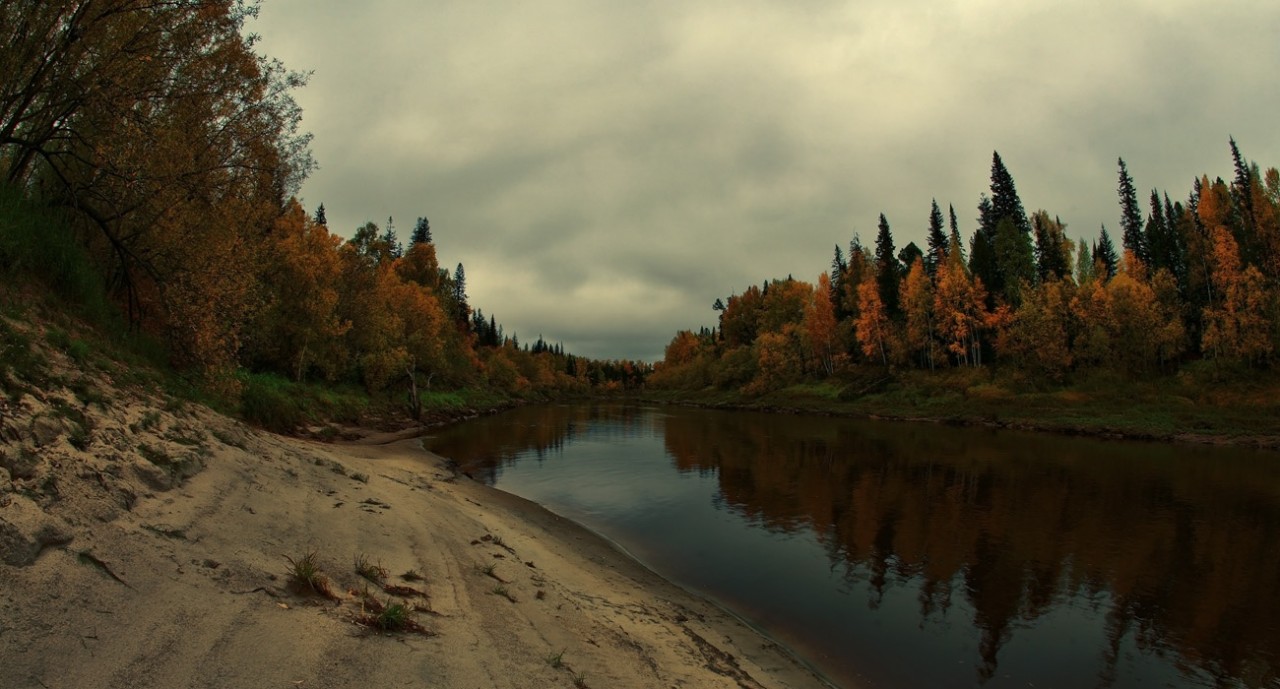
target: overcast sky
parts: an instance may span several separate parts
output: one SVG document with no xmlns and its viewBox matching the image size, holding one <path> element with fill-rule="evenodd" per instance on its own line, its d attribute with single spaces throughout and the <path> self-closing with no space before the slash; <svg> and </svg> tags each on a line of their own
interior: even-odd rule
<svg viewBox="0 0 1280 689">
<path fill-rule="evenodd" d="M 656 360 L 676 330 L 714 324 L 713 301 L 771 277 L 813 280 L 856 232 L 870 245 L 881 211 L 890 220 L 897 246 L 923 241 L 931 199 L 956 208 L 965 239 L 975 230 L 979 194 L 988 191 L 992 150 L 999 150 L 1029 212 L 1042 208 L 1061 217 L 1073 237 L 1095 237 L 1102 222 L 1117 236 L 1116 158 L 1124 157 L 1144 200 L 1153 187 L 1184 200 L 1196 175 L 1231 176 L 1228 136 L 1264 168 L 1280 164 L 1280 5 L 1276 0 L 879 0 L 836 1 L 496 0 L 264 0 L 259 18 L 247 27 L 261 36 L 260 52 L 315 75 L 297 95 L 320 167 L 301 190 L 309 210 L 324 202 L 331 229 L 347 237 L 369 219 L 384 227 L 389 215 L 405 240 L 418 216 L 429 217 L 442 265 L 465 264 L 470 301 L 528 342 L 541 334 L 580 355 Z"/>
</svg>

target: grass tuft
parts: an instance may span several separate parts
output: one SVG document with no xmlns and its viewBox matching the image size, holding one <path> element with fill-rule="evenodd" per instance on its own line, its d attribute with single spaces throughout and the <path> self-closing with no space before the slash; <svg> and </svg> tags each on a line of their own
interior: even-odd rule
<svg viewBox="0 0 1280 689">
<path fill-rule="evenodd" d="M 318 554 L 313 551 L 295 559 L 286 555 L 285 559 L 289 564 L 289 586 L 301 595 L 316 595 L 326 598 L 332 599 L 336 598 L 328 579 L 322 572 L 318 563 Z"/>
<path fill-rule="evenodd" d="M 375 563 L 364 554 L 358 554 L 354 561 L 354 567 L 357 574 L 373 583 L 381 585 L 388 575 L 388 570 L 379 563 Z"/>
<path fill-rule="evenodd" d="M 563 649 L 558 653 L 550 653 L 545 658 L 547 664 L 553 668 L 558 669 L 563 666 L 563 657 L 567 649 Z"/>
</svg>

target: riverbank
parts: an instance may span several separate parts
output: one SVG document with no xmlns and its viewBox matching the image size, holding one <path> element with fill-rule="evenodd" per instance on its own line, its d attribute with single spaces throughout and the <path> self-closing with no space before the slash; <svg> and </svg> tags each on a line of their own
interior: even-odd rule
<svg viewBox="0 0 1280 689">
<path fill-rule="evenodd" d="M 845 379 L 796 385 L 758 395 L 747 395 L 735 390 L 647 390 L 643 401 L 724 409 L 813 414 L 1023 430 L 1120 439 L 1217 444 L 1280 449 L 1280 378 L 1269 372 L 1227 370 L 1205 365 L 1175 377 L 1135 380 L 1116 375 L 1101 374 L 1073 384 L 1042 388 L 1016 377 L 983 370 L 917 371 L 891 372 L 876 370 Z"/>
<path fill-rule="evenodd" d="M 56 689 L 76 687 L 342 687 L 346 686 L 537 687 L 823 687 L 826 683 L 782 649 L 723 610 L 666 582 L 589 532 L 532 504 L 457 475 L 445 460 L 423 452 L 416 440 L 372 436 L 350 444 L 325 444 L 262 433 L 200 407 L 129 392 L 112 393 L 112 404 L 84 405 L 74 420 L 57 411 L 69 407 L 70 388 L 30 393 L 3 410 L 0 487 L 0 655 L 6 686 Z M 324 595 L 292 579 L 305 559 L 314 564 Z"/>
</svg>

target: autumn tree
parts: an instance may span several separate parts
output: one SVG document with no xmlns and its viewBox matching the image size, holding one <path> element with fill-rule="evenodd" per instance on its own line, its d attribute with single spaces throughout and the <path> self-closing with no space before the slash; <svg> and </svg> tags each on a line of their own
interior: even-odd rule
<svg viewBox="0 0 1280 689">
<path fill-rule="evenodd" d="M 832 288 L 830 278 L 824 273 L 819 275 L 817 286 L 813 292 L 806 309 L 804 317 L 804 325 L 812 356 L 816 359 L 823 373 L 828 376 L 834 374 L 837 361 L 842 353 L 839 345 L 838 324 L 834 307 L 830 295 Z"/>
<path fill-rule="evenodd" d="M 0 2 L 0 158 L 7 181 L 66 207 L 84 224 L 90 246 L 134 322 L 167 336 L 177 363 L 213 375 L 234 366 L 244 326 L 255 310 L 254 282 L 261 248 L 259 240 L 311 166 L 306 136 L 298 133 L 300 113 L 289 94 L 306 79 L 255 55 L 242 29 L 256 4 L 207 1 L 156 3 L 133 0 L 86 0 L 52 3 Z"/>
<path fill-rule="evenodd" d="M 888 365 L 889 353 L 888 348 L 891 335 L 891 325 L 887 310 L 881 298 L 878 280 L 869 277 L 858 286 L 859 308 L 859 315 L 856 322 L 856 336 L 864 355 L 870 358 L 878 358 L 882 364 Z"/>
<path fill-rule="evenodd" d="M 340 318 L 338 312 L 339 293 L 342 271 L 338 250 L 341 239 L 329 233 L 323 225 L 310 219 L 296 200 L 291 200 L 273 226 L 266 261 L 270 267 L 262 277 L 266 307 L 259 313 L 249 339 L 249 347 L 261 364 L 287 372 L 300 382 L 313 367 L 329 380 L 337 378 L 343 371 L 346 352 L 341 339 L 350 327 L 350 322 Z"/>
<path fill-rule="evenodd" d="M 982 362 L 980 333 L 985 326 L 988 313 L 986 308 L 987 294 L 980 278 L 970 277 L 957 252 L 953 251 L 946 262 L 940 265 L 935 292 L 934 314 L 940 339 L 946 349 L 961 365 L 980 366 Z"/>
<path fill-rule="evenodd" d="M 923 261 L 915 261 L 904 279 L 901 292 L 906 323 L 905 335 L 907 348 L 919 357 L 920 365 L 933 369 L 937 365 L 937 352 L 934 312 L 935 300 L 933 286 Z"/>
<path fill-rule="evenodd" d="M 1037 376 L 1060 382 L 1071 367 L 1073 360 L 1070 344 L 1071 316 L 1070 307 L 1071 285 L 1060 280 L 1050 279 L 1027 291 L 1022 304 L 1015 314 L 1000 352 L 1002 358 L 1007 357 Z"/>
</svg>

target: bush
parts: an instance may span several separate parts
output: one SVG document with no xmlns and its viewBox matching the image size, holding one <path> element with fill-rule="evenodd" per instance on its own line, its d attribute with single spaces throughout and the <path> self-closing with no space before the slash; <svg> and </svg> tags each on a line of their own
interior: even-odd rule
<svg viewBox="0 0 1280 689">
<path fill-rule="evenodd" d="M 290 384 L 281 378 L 270 375 L 248 375 L 242 390 L 240 402 L 240 414 L 245 421 L 275 432 L 286 433 L 292 431 L 305 422 L 306 416 L 298 398 L 289 391 Z"/>
</svg>

